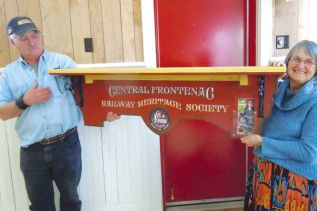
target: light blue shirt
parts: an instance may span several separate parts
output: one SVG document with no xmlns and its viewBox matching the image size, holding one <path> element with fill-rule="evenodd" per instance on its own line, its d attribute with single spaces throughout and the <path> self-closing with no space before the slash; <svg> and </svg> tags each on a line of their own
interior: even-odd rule
<svg viewBox="0 0 317 211">
<path fill-rule="evenodd" d="M 48 74 L 48 69 L 55 69 L 76 68 L 77 66 L 73 60 L 67 56 L 61 54 L 45 51 L 40 58 L 38 66 L 38 75 L 33 71 L 32 67 L 25 62 L 21 57 L 4 68 L 0 78 L 0 105 L 3 105 L 13 101 L 29 90 L 38 82 L 39 87 L 49 87 L 52 93 L 52 95 L 49 100 L 44 103 L 32 105 L 22 112 L 20 116 L 17 119 L 15 127 L 22 147 L 26 147 L 45 138 L 49 138 L 65 132 L 69 129 L 77 126 L 82 117 L 81 111 L 76 104 L 73 96 L 70 90 L 71 82 L 69 77 L 52 75 Z"/>
</svg>

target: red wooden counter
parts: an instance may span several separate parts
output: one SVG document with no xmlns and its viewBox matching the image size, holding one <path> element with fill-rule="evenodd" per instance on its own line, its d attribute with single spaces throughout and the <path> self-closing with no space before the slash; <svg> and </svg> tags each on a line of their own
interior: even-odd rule
<svg viewBox="0 0 317 211">
<path fill-rule="evenodd" d="M 107 68 L 50 70 L 50 74 L 71 75 L 73 82 L 72 88 L 75 92 L 76 99 L 83 112 L 85 125 L 103 126 L 106 116 L 109 111 L 124 115 L 134 115 L 141 116 L 148 127 L 155 133 L 161 136 L 161 151 L 164 201 L 170 206 L 176 204 L 240 199 L 244 194 L 244 189 L 248 156 L 245 146 L 241 144 L 238 138 L 246 134 L 256 132 L 264 117 L 268 115 L 271 107 L 271 96 L 276 92 L 277 80 L 285 71 L 284 67 L 189 67 L 184 68 Z M 192 120 L 210 123 L 199 128 L 199 124 L 195 124 L 194 128 L 190 126 Z"/>
</svg>

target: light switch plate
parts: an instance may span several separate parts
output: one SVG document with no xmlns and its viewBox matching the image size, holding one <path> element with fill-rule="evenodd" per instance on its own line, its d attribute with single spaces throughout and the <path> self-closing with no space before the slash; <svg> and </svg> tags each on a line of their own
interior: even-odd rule
<svg viewBox="0 0 317 211">
<path fill-rule="evenodd" d="M 84 38 L 84 44 L 85 52 L 93 52 L 93 42 L 92 38 Z"/>
<path fill-rule="evenodd" d="M 277 35 L 276 38 L 276 49 L 288 49 L 289 47 L 289 35 Z"/>
</svg>

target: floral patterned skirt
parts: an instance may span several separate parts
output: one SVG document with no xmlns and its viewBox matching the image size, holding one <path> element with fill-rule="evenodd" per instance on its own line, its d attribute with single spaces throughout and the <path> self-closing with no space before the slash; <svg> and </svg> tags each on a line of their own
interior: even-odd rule
<svg viewBox="0 0 317 211">
<path fill-rule="evenodd" d="M 277 210 L 286 211 L 317 211 L 317 180 L 313 181 L 305 178 L 285 169 L 282 167 L 269 161 L 256 157 L 253 160 L 252 166 L 249 172 L 247 183 L 244 210 L 247 211 L 273 211 Z"/>
</svg>

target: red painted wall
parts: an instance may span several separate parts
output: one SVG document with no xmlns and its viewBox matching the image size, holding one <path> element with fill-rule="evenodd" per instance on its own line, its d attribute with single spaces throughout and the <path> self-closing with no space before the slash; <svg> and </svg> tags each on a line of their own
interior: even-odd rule
<svg viewBox="0 0 317 211">
<path fill-rule="evenodd" d="M 213 66 L 245 66 L 247 61 L 246 48 L 253 55 L 248 57 L 249 64 L 255 64 L 255 0 L 154 0 L 155 4 L 157 51 L 157 63 L 159 67 Z M 231 139 L 226 131 L 204 121 L 183 120 L 169 133 L 161 137 L 162 170 L 163 180 L 163 192 L 165 202 L 176 202 L 240 196 L 244 196 L 245 170 L 246 157 L 245 147 L 236 140 Z M 247 28 L 247 7 L 248 1 L 251 12 L 249 34 Z M 246 38 L 249 42 L 249 46 L 247 46 Z"/>
<path fill-rule="evenodd" d="M 245 65 L 245 52 L 246 6 L 246 0 L 161 0 L 156 0 L 157 30 L 157 38 L 158 64 L 160 67 L 181 66 L 234 66 Z"/>
</svg>

